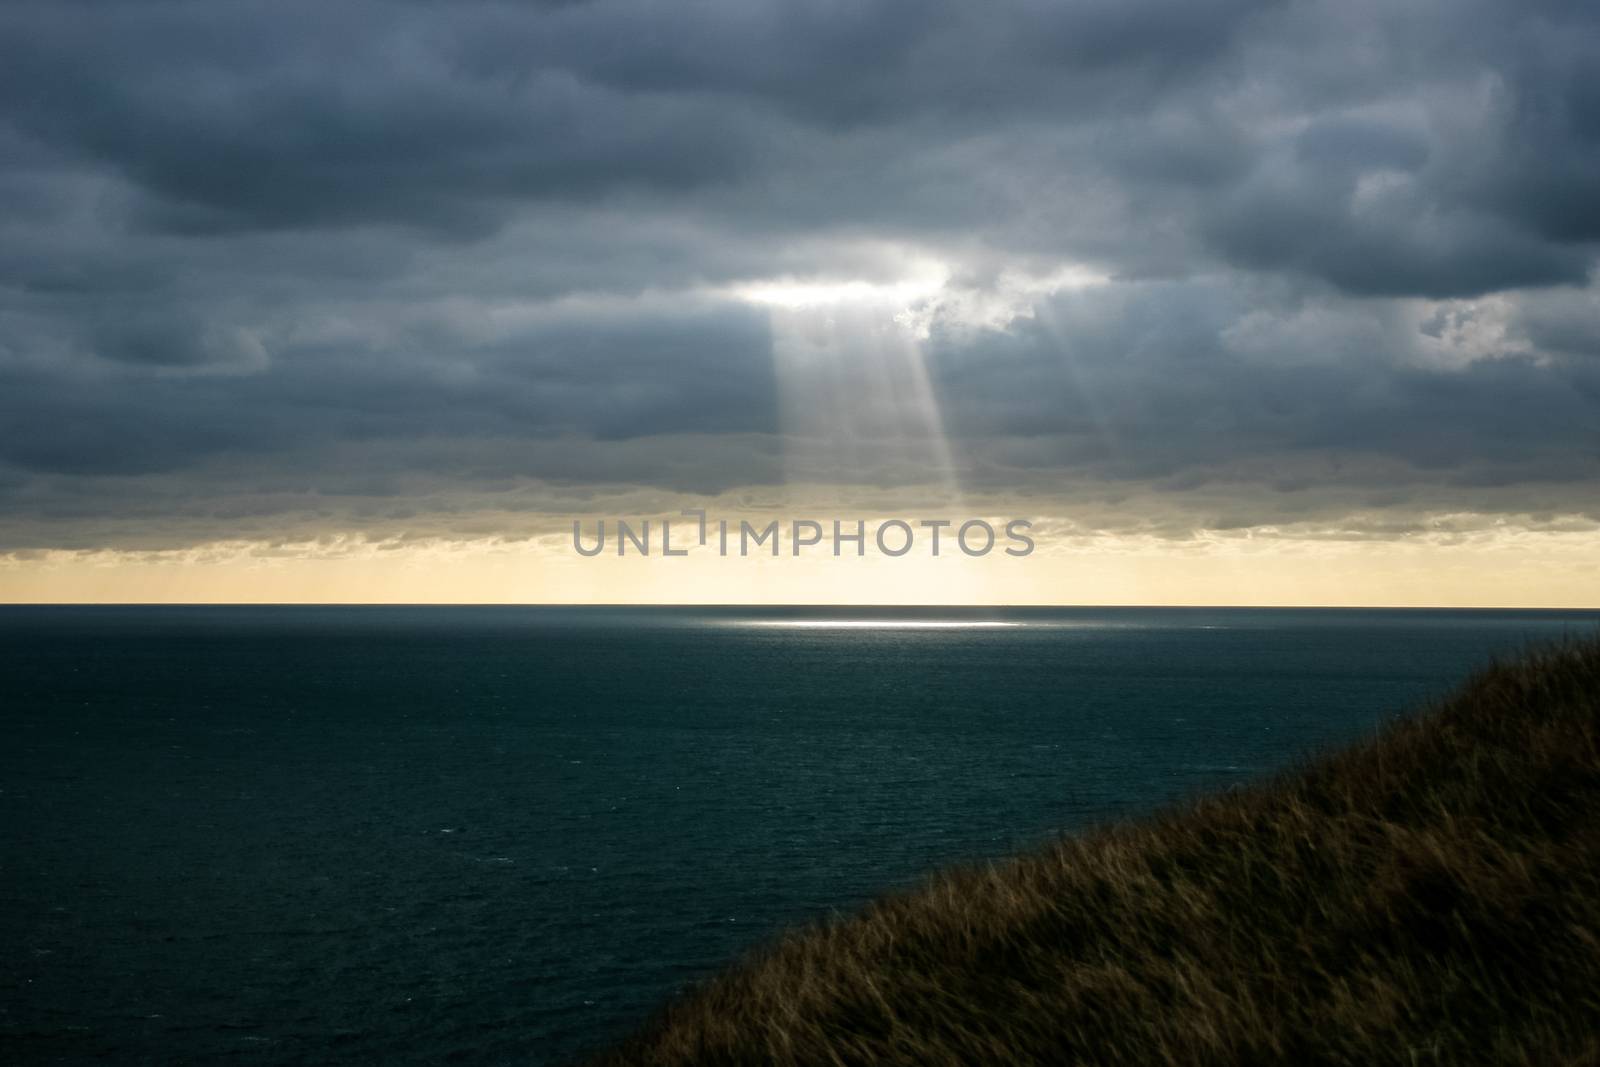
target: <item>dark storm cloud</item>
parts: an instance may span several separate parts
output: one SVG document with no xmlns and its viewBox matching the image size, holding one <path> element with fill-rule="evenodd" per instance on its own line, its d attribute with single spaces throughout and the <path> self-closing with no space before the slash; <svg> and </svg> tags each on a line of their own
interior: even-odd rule
<svg viewBox="0 0 1600 1067">
<path fill-rule="evenodd" d="M 1522 302 L 1517 326 L 1521 334 L 1538 349 L 1573 357 L 1600 360 L 1600 292 L 1591 289 L 1586 291 L 1559 290 L 1531 295 Z"/>
<path fill-rule="evenodd" d="M 539 13 L 517 5 L 341 4 L 240 4 L 20 5 L 11 9 L 1 82 L 18 131 L 70 159 L 97 163 L 126 178 L 150 199 L 133 217 L 145 225 L 181 232 L 391 222 L 475 237 L 531 197 L 589 201 L 613 192 L 671 196 L 693 189 L 720 190 L 799 167 L 826 173 L 829 135 L 915 125 L 907 150 L 920 154 L 998 123 L 1096 119 L 1108 98 L 1129 109 L 1186 89 L 1182 77 L 1210 64 L 1261 2 L 1016 5 L 1007 10 L 896 1 L 864 4 L 575 4 Z M 870 207 L 886 190 L 862 188 L 859 209 Z"/>
<path fill-rule="evenodd" d="M 1279 484 L 1297 484 L 1297 469 L 1319 468 L 1318 481 L 1339 480 L 1328 468 L 1344 461 L 1355 471 L 1382 460 L 1419 473 L 1434 486 L 1462 489 L 1546 481 L 1569 486 L 1594 479 L 1600 459 L 1600 365 L 1593 360 L 1543 359 L 1513 352 L 1509 341 L 1491 357 L 1442 368 L 1428 362 L 1443 333 L 1476 325 L 1471 309 L 1415 321 L 1384 306 L 1269 301 L 1224 284 L 1198 282 L 1134 284 L 1055 297 L 1038 306 L 1035 317 L 984 338 L 937 338 L 932 353 L 949 424 L 965 439 L 981 443 L 1005 436 L 1035 439 L 1031 462 L 1048 470 L 1081 469 L 1099 480 L 1221 472 L 1240 457 L 1267 457 L 1284 472 Z M 1574 508 L 1600 508 L 1598 499 L 1569 501 Z"/>
<path fill-rule="evenodd" d="M 83 371 L 73 380 L 45 368 L 15 369 L 0 377 L 0 410 L 9 432 L 0 441 L 0 459 L 41 472 L 105 473 L 167 470 L 222 453 L 261 453 L 350 440 L 456 438 L 534 441 L 566 434 L 589 434 L 599 438 L 647 437 L 659 433 L 770 433 L 777 430 L 765 318 L 741 305 L 666 308 L 647 315 L 628 308 L 528 322 L 496 335 L 444 315 L 414 323 L 393 323 L 379 336 L 342 332 L 306 340 L 267 373 L 231 373 L 225 362 L 203 374 L 183 373 L 215 353 L 193 351 L 208 339 L 189 318 L 132 322 L 94 353 L 132 366 Z M 141 375 L 140 367 L 181 373 Z"/>
<path fill-rule="evenodd" d="M 1403 506 L 1558 508 L 1595 488 L 1599 306 L 1591 283 L 1600 221 L 1600 12 L 1588 3 L 1091 0 L 1066 4 L 921 2 L 259 3 L 10 3 L 0 7 L 0 511 L 8 540 L 89 544 L 122 515 L 182 536 L 217 536 L 240 516 L 288 516 L 281 494 L 312 490 L 345 504 L 297 511 L 331 524 L 359 496 L 386 513 L 467 512 L 514 480 L 710 493 L 781 479 L 780 394 L 766 312 L 729 296 L 730 285 L 781 276 L 897 280 L 905 249 L 952 265 L 950 290 L 926 303 L 930 368 L 966 486 L 975 493 L 1236 485 L 1240 510 L 1266 516 L 1369 498 Z M 1065 263 L 1107 274 L 1111 284 L 1047 297 L 1005 325 L 962 322 L 960 303 L 1007 298 L 1008 270 L 1045 275 Z M 837 477 L 882 486 L 905 476 L 888 461 Z"/>
</svg>

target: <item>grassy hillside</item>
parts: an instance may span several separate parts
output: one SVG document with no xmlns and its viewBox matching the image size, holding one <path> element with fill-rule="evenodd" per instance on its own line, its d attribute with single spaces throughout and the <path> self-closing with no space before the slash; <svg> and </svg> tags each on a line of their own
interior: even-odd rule
<svg viewBox="0 0 1600 1067">
<path fill-rule="evenodd" d="M 631 1039 L 595 1064 L 895 1064 L 1600 1063 L 1600 641 L 1544 652 L 1479 674 L 1452 697 L 1361 745 L 1252 788 L 1195 802 L 1148 819 L 1112 825 L 999 865 L 941 873 L 916 891 L 884 898 L 853 918 L 797 931 L 672 1004 Z"/>
</svg>

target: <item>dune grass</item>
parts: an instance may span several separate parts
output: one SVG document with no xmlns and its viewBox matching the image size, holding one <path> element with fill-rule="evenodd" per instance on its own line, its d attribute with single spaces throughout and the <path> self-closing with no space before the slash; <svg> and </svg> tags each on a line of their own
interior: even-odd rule
<svg viewBox="0 0 1600 1067">
<path fill-rule="evenodd" d="M 1278 1064 L 1551 1064 L 1600 1062 L 1600 640 L 1547 650 L 1482 672 L 1444 701 L 1389 726 L 1374 739 L 1251 787 L 1193 801 L 1146 819 L 1104 826 L 997 865 L 938 873 L 918 889 L 881 899 L 856 916 L 794 931 L 687 994 L 593 1064 Z"/>
</svg>

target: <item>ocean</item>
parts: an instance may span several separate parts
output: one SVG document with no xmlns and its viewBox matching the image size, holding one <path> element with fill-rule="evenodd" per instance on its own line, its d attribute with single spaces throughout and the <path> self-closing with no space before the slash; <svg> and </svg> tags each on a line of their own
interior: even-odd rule
<svg viewBox="0 0 1600 1067">
<path fill-rule="evenodd" d="M 1387 717 L 1447 691 L 1471 669 L 1537 642 L 1594 632 L 1600 613 L 1430 610 L 369 607 L 0 607 L 0 1060 L 7 1062 L 562 1063 L 618 1036 L 670 995 L 787 925 L 850 909 L 939 865 L 1004 856 L 1055 835 L 1273 773 L 1318 750 L 1370 735 Z"/>
</svg>

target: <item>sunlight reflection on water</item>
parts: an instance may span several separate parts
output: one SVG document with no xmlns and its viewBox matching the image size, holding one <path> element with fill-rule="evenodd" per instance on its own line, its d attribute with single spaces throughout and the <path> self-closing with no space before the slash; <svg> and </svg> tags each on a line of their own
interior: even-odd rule
<svg viewBox="0 0 1600 1067">
<path fill-rule="evenodd" d="M 846 619 L 796 619 L 768 620 L 742 620 L 740 624 L 745 626 L 814 629 L 935 629 L 1016 628 L 1029 624 L 1013 621 L 971 620 Z"/>
</svg>

